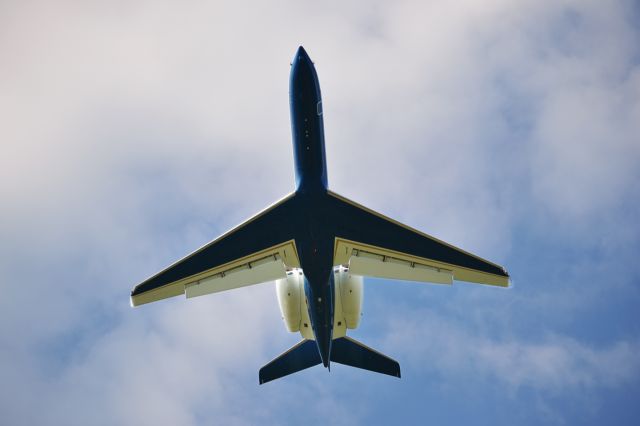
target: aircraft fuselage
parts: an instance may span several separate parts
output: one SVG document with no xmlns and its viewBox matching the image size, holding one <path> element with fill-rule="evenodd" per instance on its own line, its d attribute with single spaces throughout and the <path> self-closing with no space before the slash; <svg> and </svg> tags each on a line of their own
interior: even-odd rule
<svg viewBox="0 0 640 426">
<path fill-rule="evenodd" d="M 324 367 L 329 367 L 329 363 L 333 330 L 334 306 L 334 293 L 333 258 L 334 236 L 327 229 L 329 224 L 323 222 L 323 197 L 326 193 L 328 186 L 321 95 L 317 74 L 313 63 L 303 48 L 300 46 L 292 63 L 290 78 L 290 105 L 295 171 L 296 193 L 302 198 L 301 225 L 295 239 L 305 279 L 304 286 L 310 320 Z"/>
</svg>

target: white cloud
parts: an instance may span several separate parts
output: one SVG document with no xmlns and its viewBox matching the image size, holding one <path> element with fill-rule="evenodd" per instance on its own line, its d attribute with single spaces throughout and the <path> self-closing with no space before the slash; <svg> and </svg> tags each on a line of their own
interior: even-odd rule
<svg viewBox="0 0 640 426">
<path fill-rule="evenodd" d="M 445 380 L 461 379 L 473 382 L 479 380 L 489 383 L 497 381 L 507 385 L 513 396 L 521 387 L 529 387 L 537 390 L 557 394 L 573 392 L 578 394 L 603 388 L 614 388 L 640 380 L 640 362 L 637 358 L 640 342 L 635 339 L 618 341 L 605 345 L 590 345 L 567 336 L 552 334 L 538 341 L 521 336 L 493 337 L 473 332 L 458 320 L 443 317 L 428 311 L 413 311 L 395 318 L 389 326 L 386 341 L 387 346 L 410 348 L 407 352 L 413 370 L 435 372 Z"/>
</svg>

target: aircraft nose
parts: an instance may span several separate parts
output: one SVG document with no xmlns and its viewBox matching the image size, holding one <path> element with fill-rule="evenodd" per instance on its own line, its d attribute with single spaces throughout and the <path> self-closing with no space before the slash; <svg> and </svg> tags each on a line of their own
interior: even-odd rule
<svg viewBox="0 0 640 426">
<path fill-rule="evenodd" d="M 297 56 L 303 56 L 308 57 L 308 55 L 303 46 L 299 46 L 296 53 Z"/>
<path fill-rule="evenodd" d="M 294 62 L 311 62 L 311 61 L 307 53 L 303 47 L 304 46 L 300 46 L 297 50 L 295 55 Z"/>
</svg>

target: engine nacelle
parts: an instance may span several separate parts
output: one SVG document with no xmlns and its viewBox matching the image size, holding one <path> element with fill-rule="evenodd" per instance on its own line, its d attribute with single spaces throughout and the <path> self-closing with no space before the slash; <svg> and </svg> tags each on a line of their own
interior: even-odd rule
<svg viewBox="0 0 640 426">
<path fill-rule="evenodd" d="M 306 296 L 304 290 L 304 276 L 301 269 L 294 269 L 288 272 L 285 279 L 276 280 L 276 288 L 278 300 L 283 319 L 286 327 L 289 332 L 295 332 L 299 331 L 305 339 L 314 339 L 307 307 Z"/>
<path fill-rule="evenodd" d="M 335 296 L 334 303 L 334 323 L 333 338 L 345 337 L 347 329 L 356 329 L 359 325 L 362 312 L 363 292 L 363 277 L 350 275 L 347 267 L 339 266 L 334 269 Z M 287 272 L 287 277 L 276 281 L 276 290 L 280 308 L 285 325 L 288 331 L 293 332 L 299 331 L 305 340 L 314 338 L 309 317 L 306 298 L 304 290 L 304 276 L 301 269 L 294 269 Z"/>
<path fill-rule="evenodd" d="M 363 292 L 363 276 L 350 275 L 348 267 L 340 266 L 334 270 L 335 278 L 335 289 L 336 293 L 335 302 L 336 320 L 341 313 L 348 329 L 355 329 L 359 326 L 362 314 Z"/>
</svg>

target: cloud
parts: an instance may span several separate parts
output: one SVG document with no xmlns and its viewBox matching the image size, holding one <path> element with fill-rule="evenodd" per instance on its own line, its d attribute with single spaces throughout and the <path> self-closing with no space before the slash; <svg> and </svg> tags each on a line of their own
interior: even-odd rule
<svg viewBox="0 0 640 426">
<path fill-rule="evenodd" d="M 581 393 L 603 388 L 614 388 L 637 382 L 640 378 L 640 363 L 636 355 L 640 347 L 640 342 L 636 339 L 619 340 L 605 346 L 589 345 L 567 336 L 550 334 L 538 341 L 520 336 L 504 336 L 497 338 L 475 333 L 455 319 L 443 317 L 430 311 L 413 311 L 395 318 L 386 331 L 386 342 L 388 346 L 408 348 L 409 360 L 415 370 L 426 370 L 446 381 L 451 379 L 491 383 L 500 382 L 508 388 L 512 397 L 522 388 L 532 388 L 538 391 L 559 394 L 570 392 Z"/>
</svg>

